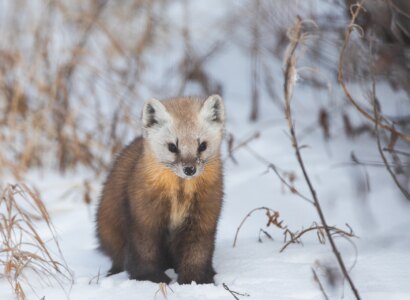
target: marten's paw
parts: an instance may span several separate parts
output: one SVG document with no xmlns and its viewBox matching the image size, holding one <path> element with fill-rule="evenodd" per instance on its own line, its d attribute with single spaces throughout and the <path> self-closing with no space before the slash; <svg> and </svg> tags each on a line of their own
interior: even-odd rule
<svg viewBox="0 0 410 300">
<path fill-rule="evenodd" d="M 171 282 L 171 280 L 165 273 L 161 272 L 155 272 L 157 273 L 139 274 L 134 276 L 130 276 L 130 279 L 133 279 L 142 281 L 146 280 L 151 281 L 157 283 L 165 283 L 167 284 Z"/>
<path fill-rule="evenodd" d="M 124 271 L 124 269 L 113 264 L 109 271 L 107 272 L 106 277 L 108 277 L 119 273 Z"/>
<path fill-rule="evenodd" d="M 178 276 L 178 278 L 177 282 L 180 284 L 190 284 L 194 281 L 198 284 L 209 284 L 214 283 L 214 278 L 213 280 L 214 274 L 208 273 L 206 274 L 201 275 L 203 276 L 194 275 L 192 274 L 191 276 L 183 275 L 183 274 Z"/>
</svg>

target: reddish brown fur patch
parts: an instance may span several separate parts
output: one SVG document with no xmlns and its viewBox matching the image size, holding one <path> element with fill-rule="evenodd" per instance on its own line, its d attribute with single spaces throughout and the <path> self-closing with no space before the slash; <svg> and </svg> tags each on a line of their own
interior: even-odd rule
<svg viewBox="0 0 410 300">
<path fill-rule="evenodd" d="M 170 201 L 170 220 L 169 220 L 171 227 L 175 227 L 181 224 L 184 220 L 189 210 L 193 197 L 195 193 L 201 195 L 205 193 L 205 189 L 209 188 L 218 180 L 221 167 L 219 158 L 214 159 L 208 163 L 200 175 L 191 179 L 184 180 L 179 177 L 172 171 L 157 161 L 152 153 L 146 153 L 141 160 L 143 166 L 141 176 L 145 179 L 147 186 L 146 185 L 147 190 L 151 191 L 155 194 L 159 194 L 163 198 Z M 179 199 L 183 194 L 183 201 Z"/>
</svg>

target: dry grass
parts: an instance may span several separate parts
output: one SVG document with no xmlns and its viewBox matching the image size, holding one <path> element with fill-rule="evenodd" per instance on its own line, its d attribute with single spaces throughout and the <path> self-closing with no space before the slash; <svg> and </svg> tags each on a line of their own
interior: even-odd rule
<svg viewBox="0 0 410 300">
<path fill-rule="evenodd" d="M 266 23 L 241 25 L 244 15 L 248 21 L 252 15 L 246 7 L 223 19 L 220 28 L 226 28 L 220 37 L 197 49 L 193 46 L 188 1 L 181 3 L 185 10 L 185 20 L 181 29 L 166 11 L 172 0 L 136 0 L 117 3 L 113 1 L 73 1 L 53 0 L 48 2 L 18 0 L 2 6 L 7 13 L 0 29 L 4 36 L 1 44 L 0 59 L 0 124 L 5 130 L 0 130 L 0 163 L 3 167 L 0 172 L 10 171 L 19 179 L 29 168 L 57 168 L 62 172 L 82 166 L 92 170 L 97 175 L 106 170 L 110 162 L 111 155 L 119 150 L 129 138 L 137 133 L 133 128 L 138 128 L 139 104 L 143 101 L 141 89 L 150 89 L 150 96 L 160 97 L 185 93 L 187 84 L 197 83 L 205 94 L 222 93 L 223 84 L 215 80 L 206 69 L 208 63 L 229 39 L 232 30 L 240 25 L 246 27 L 248 36 L 255 34 L 255 26 L 264 27 Z M 150 54 L 168 49 L 171 40 L 180 39 L 185 45 L 183 52 L 172 69 L 172 74 L 168 71 L 164 78 L 174 77 L 178 83 L 176 88 L 166 86 L 164 82 L 152 83 L 150 69 L 152 65 Z M 115 111 L 106 111 L 106 101 L 114 102 Z M 253 84 L 253 94 L 257 94 L 260 87 Z M 251 50 L 253 56 L 257 56 L 259 51 Z M 270 6 L 271 13 L 278 6 Z M 259 76 L 255 68 L 253 76 Z"/>
<path fill-rule="evenodd" d="M 0 155 L 1 173 L 9 170 L 19 179 L 29 168 L 56 168 L 63 172 L 82 166 L 92 170 L 97 175 L 107 169 L 111 158 L 136 131 L 140 107 L 134 104 L 146 99 L 139 99 L 139 86 L 144 86 L 141 72 L 149 67 L 145 57 L 147 51 L 158 45 L 163 26 L 169 19 L 159 17 L 153 7 L 168 4 L 165 0 L 148 0 L 130 1 L 120 4 L 107 1 L 93 1 L 85 5 L 84 1 L 70 1 L 54 0 L 49 2 L 35 1 L 19 1 L 3 5 L 7 14 L 0 30 L 4 34 L 0 54 L 0 126 L 5 129 L 0 131 Z M 139 24 L 142 26 L 128 26 L 134 32 L 124 32 L 114 25 L 120 20 L 124 27 L 131 24 Z M 107 111 L 107 101 L 116 102 L 115 111 Z M 125 38 L 128 34 L 138 37 L 135 41 Z M 97 48 L 90 41 L 99 43 Z M 66 37 L 64 30 L 70 31 Z M 22 14 L 30 17 L 20 18 Z M 153 19 L 157 20 L 153 28 Z M 65 39 L 61 44 L 59 38 Z M 29 13 L 34 9 L 36 14 Z"/>
<path fill-rule="evenodd" d="M 40 284 L 49 284 L 56 283 L 63 289 L 66 282 L 72 282 L 72 276 L 62 254 L 52 222 L 44 204 L 37 194 L 24 185 L 8 185 L 1 191 L 0 206 L 0 228 L 1 244 L 0 251 L 0 265 L 4 270 L 0 277 L 4 277 L 8 282 L 19 300 L 25 300 L 25 289 L 28 287 L 35 291 L 34 276 L 38 279 Z M 40 221 L 47 226 L 47 234 L 51 237 L 47 240 L 38 231 L 37 226 Z M 51 249 L 55 249 L 55 254 Z"/>
<path fill-rule="evenodd" d="M 167 284 L 162 282 L 158 284 L 158 289 L 155 294 L 154 299 L 157 299 L 157 295 L 160 293 L 162 295 L 163 299 L 168 299 L 168 288 L 173 294 L 174 292 L 170 286 Z"/>
</svg>

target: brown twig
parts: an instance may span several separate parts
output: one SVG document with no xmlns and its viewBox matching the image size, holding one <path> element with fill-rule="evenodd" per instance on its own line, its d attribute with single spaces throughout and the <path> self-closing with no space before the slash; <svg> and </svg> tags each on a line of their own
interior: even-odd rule
<svg viewBox="0 0 410 300">
<path fill-rule="evenodd" d="M 234 161 L 235 165 L 237 163 L 236 160 L 233 155 L 234 153 L 235 152 L 241 148 L 244 147 L 254 140 L 259 138 L 260 136 L 260 132 L 255 132 L 255 133 L 251 135 L 251 136 L 240 142 L 236 145 L 235 146 L 233 145 L 234 141 L 234 138 L 231 134 L 228 141 L 228 156 L 224 158 L 224 162 L 225 161 L 229 158 L 230 158 Z"/>
<path fill-rule="evenodd" d="M 265 210 L 268 221 L 265 227 L 269 227 L 272 223 L 274 225 L 282 231 L 284 238 L 284 245 L 279 252 L 283 252 L 290 244 L 302 244 L 301 237 L 305 234 L 312 231 L 316 231 L 318 239 L 321 244 L 325 243 L 326 230 L 325 226 L 314 223 L 308 228 L 298 231 L 294 232 L 290 230 L 287 226 L 283 224 L 283 221 L 279 221 L 279 212 L 273 210 L 267 207 L 260 207 L 251 210 L 243 219 L 237 229 L 236 232 L 233 244 L 234 248 L 236 245 L 239 232 L 246 220 L 256 211 L 261 210 Z M 350 231 L 349 232 L 341 229 L 334 226 L 328 226 L 327 228 L 331 235 L 337 237 L 339 236 L 348 239 L 354 237 L 356 237 L 353 232 L 353 231 L 347 223 L 346 225 Z M 263 232 L 269 239 L 273 240 L 273 238 L 266 230 L 260 229 L 258 237 L 258 241 L 261 242 L 262 241 L 260 236 Z"/>
<path fill-rule="evenodd" d="M 235 139 L 234 135 L 231 133 L 228 135 L 227 136 L 228 154 L 226 158 L 224 159 L 224 163 L 229 157 L 233 162 L 233 163 L 237 165 L 238 163 L 238 162 L 234 156 L 233 153 L 233 151 Z"/>
<path fill-rule="evenodd" d="M 233 244 L 233 247 L 235 247 L 237 242 L 238 235 L 241 228 L 245 222 L 255 211 L 264 210 L 265 210 L 266 214 L 268 217 L 268 221 L 267 226 L 271 225 L 272 224 L 276 226 L 281 229 L 287 228 L 283 226 L 282 221 L 279 221 L 279 212 L 273 210 L 267 207 L 260 207 L 258 208 L 252 209 L 243 219 L 237 229 L 236 232 Z"/>
<path fill-rule="evenodd" d="M 290 235 L 290 240 L 286 242 L 284 246 L 281 248 L 280 252 L 282 252 L 291 244 L 296 243 L 300 243 L 300 239 L 304 234 L 314 230 L 317 231 L 318 238 L 320 243 L 324 244 L 325 240 L 325 236 L 324 232 L 326 231 L 326 227 L 315 224 L 314 223 L 311 227 L 304 229 L 299 232 L 297 232 L 293 233 L 287 230 L 285 233 L 285 238 Z M 348 237 L 356 237 L 351 229 L 350 228 L 350 232 L 348 232 L 333 226 L 328 226 L 327 228 L 330 232 L 332 236 L 337 235 Z"/>
<path fill-rule="evenodd" d="M 296 50 L 304 36 L 303 36 L 302 32 L 303 22 L 299 17 L 297 22 L 289 32 L 289 38 L 290 42 L 287 54 L 285 58 L 285 69 L 284 76 L 285 80 L 284 85 L 285 107 L 285 112 L 293 148 L 294 148 L 296 157 L 315 204 L 314 204 L 322 224 L 324 226 L 325 232 L 337 261 L 344 276 L 347 280 L 356 299 L 361 299 L 358 291 L 348 272 L 342 257 L 333 239 L 327 223 L 318 198 L 305 166 L 300 152 L 300 148 L 296 137 L 290 104 L 292 97 L 292 93 L 296 78 Z"/>
<path fill-rule="evenodd" d="M 259 91 L 260 79 L 260 43 L 261 39 L 260 34 L 260 26 L 258 18 L 253 18 L 252 31 L 252 35 L 253 39 L 250 53 L 251 61 L 251 107 L 250 120 L 255 121 L 258 119 L 259 115 L 260 89 Z M 253 7 L 255 15 L 260 15 L 260 8 L 261 10 L 260 0 L 253 0 Z"/>
<path fill-rule="evenodd" d="M 95 276 L 91 277 L 91 278 L 88 283 L 90 285 L 92 284 L 94 280 L 96 280 L 96 284 L 98 284 L 101 276 L 100 270 L 101 271 L 100 269 L 99 269 L 97 274 Z"/>
<path fill-rule="evenodd" d="M 390 153 L 394 153 L 405 156 L 410 157 L 410 153 L 403 151 L 395 149 L 383 148 L 383 151 L 386 151 Z"/>
<path fill-rule="evenodd" d="M 325 299 L 325 300 L 329 300 L 329 298 L 326 293 L 322 284 L 315 270 L 313 269 L 315 268 L 311 268 L 313 274 L 314 280 L 314 281 L 318 283 L 319 288 L 322 293 L 322 294 Z"/>
<path fill-rule="evenodd" d="M 264 231 L 261 227 L 259 231 L 258 241 L 261 243 L 262 243 L 261 233 L 262 233 L 269 239 L 273 241 L 274 240 L 272 236 L 265 230 Z"/>
<path fill-rule="evenodd" d="M 401 192 L 406 198 L 406 199 L 410 201 L 410 193 L 401 185 L 396 176 L 396 175 L 391 168 L 383 151 L 380 138 L 379 121 L 379 115 L 377 102 L 376 91 L 376 86 L 374 77 L 372 72 L 372 83 L 371 98 L 373 106 L 374 115 L 375 121 L 376 119 L 375 126 L 377 145 L 378 151 L 388 172 L 391 176 L 394 182 Z"/>
<path fill-rule="evenodd" d="M 236 300 L 240 300 L 239 299 L 237 296 L 237 295 L 242 296 L 249 297 L 250 295 L 246 293 L 240 293 L 232 290 L 224 283 L 222 283 L 223 286 L 225 290 L 227 290 Z"/>
<path fill-rule="evenodd" d="M 277 170 L 275 165 L 273 164 L 269 164 L 268 167 L 268 169 L 272 169 L 274 172 L 285 186 L 287 186 L 291 192 L 297 195 L 304 200 L 312 204 L 314 204 L 314 202 L 313 201 L 302 194 L 292 185 L 287 182 L 280 174 Z"/>
</svg>

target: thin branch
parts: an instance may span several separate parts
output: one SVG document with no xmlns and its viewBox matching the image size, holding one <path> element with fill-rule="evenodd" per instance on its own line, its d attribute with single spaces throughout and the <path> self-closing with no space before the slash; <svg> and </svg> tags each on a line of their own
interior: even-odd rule
<svg viewBox="0 0 410 300">
<path fill-rule="evenodd" d="M 406 197 L 406 199 L 410 201 L 410 193 L 401 185 L 396 176 L 396 175 L 391 168 L 383 151 L 380 139 L 380 134 L 378 118 L 379 118 L 378 108 L 376 94 L 376 86 L 374 77 L 372 72 L 372 85 L 371 98 L 373 106 L 374 116 L 376 120 L 375 124 L 376 138 L 377 142 L 377 146 L 379 153 L 388 172 L 391 176 L 396 185 L 404 196 Z"/>
<path fill-rule="evenodd" d="M 258 18 L 253 18 L 252 31 L 253 40 L 250 54 L 251 60 L 251 75 L 252 79 L 251 84 L 251 88 L 252 94 L 251 99 L 252 103 L 250 117 L 250 121 L 256 121 L 259 116 L 259 102 L 260 94 L 259 90 L 260 80 L 260 43 L 261 39 L 260 34 L 260 26 Z M 260 15 L 261 6 L 260 5 L 260 0 L 254 0 L 253 3 L 254 4 L 253 8 L 256 15 Z"/>
<path fill-rule="evenodd" d="M 274 172 L 276 174 L 283 184 L 289 188 L 291 192 L 297 195 L 303 199 L 304 200 L 314 205 L 314 203 L 313 201 L 302 194 L 293 186 L 286 181 L 280 174 L 277 170 L 275 165 L 271 164 L 269 164 L 268 167 L 268 169 L 272 169 Z"/>
<path fill-rule="evenodd" d="M 303 37 L 302 31 L 303 22 L 299 17 L 295 25 L 289 32 L 289 38 L 290 42 L 288 54 L 286 58 L 284 77 L 285 77 L 284 87 L 285 105 L 285 111 L 292 142 L 296 157 L 306 182 L 312 195 L 313 201 L 321 222 L 324 227 L 326 234 L 338 263 L 343 274 L 349 283 L 351 289 L 356 299 L 361 299 L 359 293 L 351 279 L 342 257 L 333 239 L 320 204 L 318 197 L 308 174 L 301 155 L 295 132 L 290 103 L 291 101 L 293 89 L 296 78 L 296 50 Z"/>
<path fill-rule="evenodd" d="M 410 157 L 410 153 L 409 153 L 402 151 L 394 149 L 384 148 L 383 147 L 383 151 L 386 151 L 390 153 L 393 153 L 405 156 Z"/>
<path fill-rule="evenodd" d="M 222 285 L 226 291 L 227 290 L 236 300 L 240 300 L 239 299 L 237 296 L 237 295 L 242 296 L 249 297 L 250 295 L 246 293 L 240 293 L 232 290 L 224 283 L 222 283 Z"/>
<path fill-rule="evenodd" d="M 351 8 L 352 18 L 350 23 L 345 32 L 345 37 L 343 45 L 340 54 L 339 58 L 338 73 L 338 81 L 341 86 L 343 91 L 347 98 L 354 107 L 364 116 L 372 122 L 377 124 L 380 128 L 386 129 L 406 141 L 410 143 L 410 136 L 403 133 L 397 131 L 394 127 L 384 124 L 379 121 L 384 118 L 377 112 L 378 115 L 376 119 L 369 113 L 359 105 L 350 93 L 344 81 L 343 71 L 343 67 L 345 58 L 345 53 L 350 41 L 350 37 L 354 29 L 359 29 L 362 36 L 364 31 L 355 22 L 359 15 L 361 10 L 364 9 L 362 4 L 363 2 L 355 4 Z"/>
<path fill-rule="evenodd" d="M 234 138 L 231 134 L 228 141 L 228 154 L 224 159 L 224 163 L 227 159 L 231 158 L 234 162 L 236 165 L 237 163 L 237 162 L 233 155 L 234 155 L 235 152 L 241 148 L 246 146 L 251 142 L 254 140 L 259 138 L 261 134 L 260 133 L 259 131 L 256 132 L 251 135 L 251 136 L 244 140 L 238 143 L 237 145 L 233 146 L 234 140 Z"/>
<path fill-rule="evenodd" d="M 235 247 L 237 242 L 238 235 L 241 228 L 245 222 L 255 211 L 264 210 L 266 211 L 266 215 L 267 215 L 269 219 L 268 220 L 267 226 L 273 224 L 282 229 L 286 229 L 282 225 L 282 221 L 279 222 L 278 217 L 279 219 L 279 213 L 267 207 L 261 207 L 253 209 L 243 218 L 243 219 L 237 229 L 236 232 L 233 244 L 233 247 Z"/>
<path fill-rule="evenodd" d="M 315 268 L 311 268 L 315 282 L 317 282 L 321 292 L 322 292 L 323 297 L 324 295 L 325 300 L 329 300 L 329 299 L 320 280 L 315 270 L 313 269 Z"/>
<path fill-rule="evenodd" d="M 263 233 L 268 239 L 269 239 L 273 241 L 274 240 L 272 236 L 265 230 L 264 230 L 261 228 L 260 228 L 258 240 L 261 244 L 262 242 L 261 234 Z"/>
<path fill-rule="evenodd" d="M 290 244 L 299 243 L 300 243 L 300 238 L 306 233 L 315 230 L 318 232 L 319 241 L 323 244 L 324 240 L 322 241 L 320 235 L 322 231 L 327 229 L 330 233 L 331 230 L 331 235 L 337 235 L 347 237 L 356 237 L 351 229 L 350 228 L 350 232 L 348 232 L 333 226 L 326 226 L 328 227 L 318 225 L 314 226 L 314 225 L 310 227 L 290 235 L 291 237 L 289 241 L 285 243 L 285 245 L 281 248 L 280 252 L 283 252 Z"/>
</svg>

